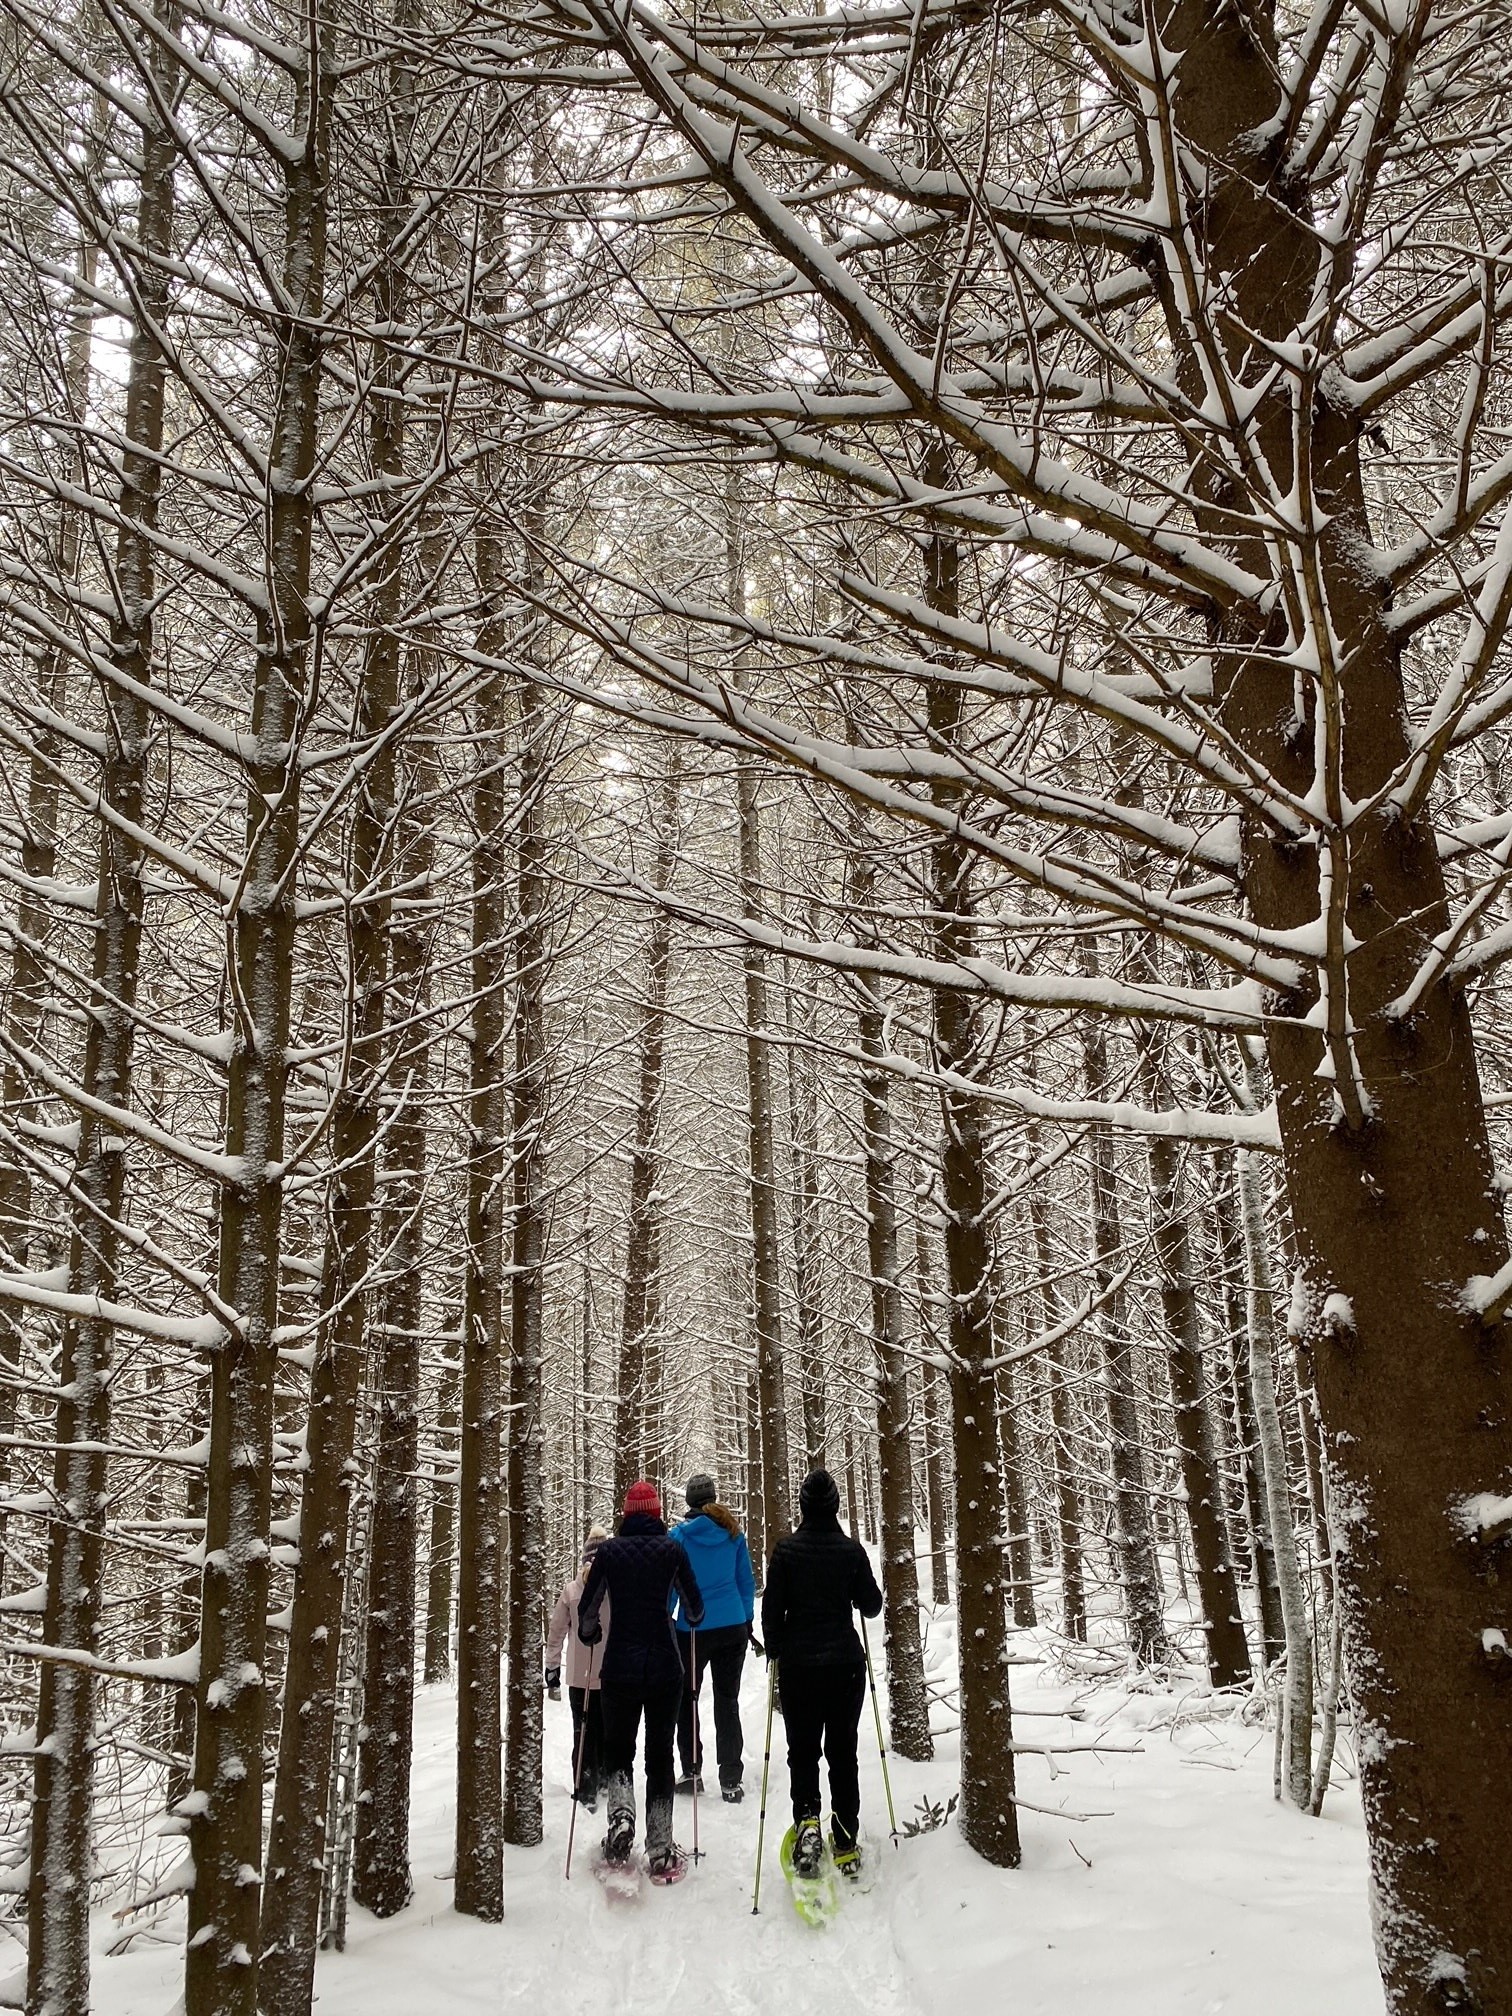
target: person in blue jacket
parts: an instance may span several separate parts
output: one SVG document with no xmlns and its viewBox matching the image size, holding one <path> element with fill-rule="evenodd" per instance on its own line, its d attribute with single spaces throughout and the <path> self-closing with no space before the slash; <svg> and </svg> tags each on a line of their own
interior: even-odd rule
<svg viewBox="0 0 1512 2016">
<path fill-rule="evenodd" d="M 679 1718 L 678 1743 L 682 1773 L 678 1790 L 702 1789 L 702 1744 L 695 1711 L 705 1672 L 711 1674 L 716 1754 L 722 1797 L 730 1804 L 743 1799 L 743 1742 L 739 1697 L 746 1647 L 753 1639 L 755 1589 L 748 1544 L 734 1514 L 719 1502 L 715 1480 L 703 1472 L 690 1478 L 685 1492 L 689 1517 L 672 1529 L 672 1536 L 686 1552 L 704 1602 L 703 1619 L 694 1632 L 681 1601 L 675 1614 L 686 1679 Z"/>
</svg>

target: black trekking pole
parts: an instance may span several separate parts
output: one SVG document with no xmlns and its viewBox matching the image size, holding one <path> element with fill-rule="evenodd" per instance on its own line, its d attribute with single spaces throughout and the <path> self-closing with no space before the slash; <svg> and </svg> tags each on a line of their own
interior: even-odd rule
<svg viewBox="0 0 1512 2016">
<path fill-rule="evenodd" d="M 776 1661 L 772 1658 L 769 1662 L 769 1684 L 759 1817 L 755 1880 L 753 1898 L 753 1915 L 759 1915 L 759 1898 L 761 1883 L 764 1836 L 767 1802 L 773 1720 L 776 1688 Z"/>
<path fill-rule="evenodd" d="M 692 1825 L 692 1858 L 695 1864 L 700 1859 L 698 1803 L 702 1761 L 699 1708 L 697 1649 L 697 1627 L 690 1627 L 690 1660 L 692 1759 L 692 1798 L 693 1802 Z"/>
<path fill-rule="evenodd" d="M 860 1620 L 870 1690 L 874 1714 L 881 1766 L 893 1846 L 897 1846 L 900 1838 L 896 1820 L 883 1730 L 866 1618 Z"/>
<path fill-rule="evenodd" d="M 564 1880 L 570 1880 L 583 1760 L 586 1742 L 594 1663 L 599 1647 L 595 1645 L 590 1651 L 590 1665 L 588 1683 L 584 1690 L 583 1717 L 579 1731 L 574 1770 L 568 1843 L 564 1871 Z"/>
</svg>

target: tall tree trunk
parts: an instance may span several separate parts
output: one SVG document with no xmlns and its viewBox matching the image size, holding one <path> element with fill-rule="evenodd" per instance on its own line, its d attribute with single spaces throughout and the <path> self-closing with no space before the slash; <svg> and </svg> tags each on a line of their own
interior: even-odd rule
<svg viewBox="0 0 1512 2016">
<path fill-rule="evenodd" d="M 1205 1621 L 1207 1666 L 1214 1687 L 1245 1686 L 1251 1679 L 1249 1652 L 1224 1519 L 1221 1478 L 1207 1405 L 1200 1316 L 1193 1274 L 1188 1228 L 1180 1197 L 1178 1147 L 1170 1136 L 1151 1132 L 1147 1144 L 1154 1247 L 1167 1335 L 1168 1361 L 1179 1458 L 1201 1610 Z M 1157 1033 L 1150 1024 L 1138 1024 L 1135 1031 L 1142 1095 L 1149 1109 L 1158 1112 L 1171 1104 Z M 1131 963 L 1131 972 L 1153 982 L 1155 961 L 1145 946 Z"/>
<path fill-rule="evenodd" d="M 390 536 L 375 584 L 357 708 L 358 736 L 372 752 L 356 790 L 350 846 L 348 1072 L 332 1103 L 331 1142 L 333 1165 L 309 1401 L 298 1545 L 264 1895 L 260 1989 L 266 2016 L 303 2016 L 311 2008 L 332 1787 L 333 1744 L 342 1674 L 354 1445 L 365 1370 L 375 1207 L 377 1146 L 386 1089 L 391 850 L 396 788 L 394 721 L 401 701 L 398 626 L 404 591 L 404 541 Z M 369 406 L 368 450 L 372 468 L 395 490 L 404 480 L 403 369 L 397 355 L 380 351 L 374 372 L 378 395 Z M 403 316 L 402 280 L 389 256 L 378 273 L 376 314 L 381 324 L 393 324 Z M 400 222 L 400 147 L 407 95 L 400 89 L 385 177 L 391 222 Z"/>
<path fill-rule="evenodd" d="M 131 1070 L 144 904 L 144 856 L 130 830 L 143 824 L 149 713 L 143 695 L 153 679 L 154 530 L 158 517 L 166 371 L 159 339 L 169 295 L 164 266 L 172 243 L 174 147 L 166 130 L 152 120 L 141 127 L 141 183 L 136 235 L 144 255 L 128 371 L 108 679 L 101 682 L 105 721 L 101 797 L 116 818 L 99 820 L 91 979 L 81 1086 L 92 1105 L 80 1110 L 70 1204 L 69 1291 L 75 1296 L 116 1302 L 126 1174 L 125 1140 L 109 1116 L 132 1102 Z M 68 1317 L 62 1327 L 42 1642 L 83 1659 L 42 1662 L 37 1710 L 31 1836 L 26 2006 L 30 2016 L 86 2016 L 90 2006 L 89 1922 L 93 1868 L 94 1678 L 86 1661 L 97 1652 L 103 1597 L 114 1332 L 109 1320 Z M 18 949 L 14 1018 L 33 1032 L 41 1021 L 36 956 Z M 71 396 L 87 392 L 88 352 L 70 361 Z M 40 805 L 43 852 L 50 853 L 56 818 L 56 800 Z"/>
<path fill-rule="evenodd" d="M 427 1138 L 426 1102 L 430 1079 L 431 880 L 435 864 L 435 830 L 428 803 L 438 770 L 427 749 L 404 781 L 419 806 L 401 805 L 394 852 L 392 883 L 407 890 L 390 908 L 390 1023 L 399 1029 L 389 1061 L 391 1099 L 398 1104 L 384 1141 L 380 1243 L 386 1280 L 381 1299 L 380 1348 L 376 1385 L 377 1425 L 367 1574 L 368 1596 L 353 1882 L 353 1896 L 379 1918 L 402 1911 L 412 1895 L 409 1838 L 416 1621 L 415 1610 L 419 1507 L 421 1345 L 423 1333 Z M 446 539 L 438 512 L 423 522 L 417 552 L 420 579 L 432 583 L 446 561 Z M 408 686 L 412 702 L 440 668 L 433 648 L 413 652 Z M 442 1602 L 441 1659 L 443 1674 L 448 1658 L 450 1531 L 441 1547 L 447 1588 Z"/>
<path fill-rule="evenodd" d="M 1250 1367 L 1248 1289 L 1244 1286 L 1237 1297 L 1237 1323 L 1230 1316 L 1228 1345 L 1232 1375 L 1245 1525 L 1249 1533 L 1260 1613 L 1263 1665 L 1269 1667 L 1285 1651 L 1285 1625 L 1278 1583 L 1265 1484 L 1260 1464 L 1259 1437 Z M 1246 1242 L 1230 1189 L 1222 1188 L 1215 1201 L 1216 1215 L 1225 1253 L 1237 1253 L 1237 1263 L 1246 1284 L 1249 1277 Z"/>
<path fill-rule="evenodd" d="M 26 1113 L 35 1095 L 17 1053 L 43 1048 L 49 988 L 46 947 L 51 922 L 45 891 L 55 878 L 58 861 L 60 790 L 57 773 L 62 741 L 54 724 L 67 719 L 67 659 L 59 645 L 48 641 L 38 650 L 35 695 L 39 718 L 33 726 L 19 848 L 21 883 L 16 898 L 9 987 L 3 999 L 7 1044 L 0 1066 L 0 1109 L 12 1129 Z M 20 1308 L 0 1299 L 0 1597 L 6 1592 L 8 1500 L 19 1387 L 23 1377 L 25 1325 Z M 29 1268 L 35 1228 L 33 1186 L 25 1159 L 0 1142 L 0 1253 L 7 1271 L 19 1273 Z M 89 401 L 93 314 L 81 297 L 70 310 L 64 391 L 70 420 L 81 428 Z M 60 509 L 57 533 L 57 567 L 61 582 L 77 578 L 82 547 L 82 514 L 70 503 Z M 75 268 L 83 290 L 94 287 L 98 263 L 97 247 L 86 237 L 79 246 Z M 121 504 L 128 521 L 147 499 L 123 485 Z M 70 477 L 82 488 L 84 473 L 82 453 L 75 455 Z M 60 595 L 54 615 L 61 629 L 67 621 L 67 609 Z M 154 471 L 148 488 L 154 507 L 157 479 Z M 135 355 L 128 376 L 128 390 L 137 365 Z"/>
<path fill-rule="evenodd" d="M 1392 2016 L 1503 2010 L 1512 1998 L 1512 1917 L 1504 1903 L 1512 1857 L 1512 1803 L 1488 1790 L 1512 1782 L 1512 1717 L 1507 1713 L 1505 1661 L 1488 1656 L 1483 1638 L 1502 1560 L 1466 1509 L 1509 1480 L 1507 1252 L 1466 994 L 1432 955 L 1448 925 L 1445 874 L 1421 795 L 1413 795 L 1402 650 L 1370 543 L 1356 406 L 1325 378 L 1299 430 L 1294 383 L 1274 384 L 1246 417 L 1246 435 L 1265 462 L 1267 493 L 1305 497 L 1308 528 L 1290 551 L 1309 614 L 1295 665 L 1253 608 L 1238 609 L 1213 632 L 1215 684 L 1226 727 L 1294 799 L 1317 804 L 1320 827 L 1305 847 L 1252 821 L 1244 835 L 1244 884 L 1252 915 L 1266 932 L 1325 932 L 1330 985 L 1301 988 L 1266 1023 L 1290 1204 L 1303 1264 L 1295 1300 L 1318 1394 L 1335 1505 L 1348 1511 L 1336 1534 L 1336 1566 L 1371 1848 L 1378 1952 Z M 1319 270 L 1315 217 L 1300 210 L 1308 187 L 1252 139 L 1284 110 L 1275 23 L 1198 0 L 1162 0 L 1159 35 L 1171 52 L 1173 134 L 1218 170 L 1203 206 L 1200 255 L 1226 286 L 1222 368 L 1246 378 L 1258 345 L 1287 342 L 1312 323 Z M 1194 481 L 1203 535 L 1234 538 L 1227 487 L 1206 464 Z M 1393 37 L 1388 103 L 1434 21 L 1424 6 Z M 1198 397 L 1213 368 L 1179 335 L 1182 388 Z"/>
<path fill-rule="evenodd" d="M 244 1174 L 222 1185 L 219 1292 L 239 1321 L 213 1358 L 191 1848 L 193 1863 L 185 1994 L 187 2016 L 253 2016 L 259 2006 L 261 1891 L 263 1752 L 267 1697 L 266 1646 L 285 1110 L 295 925 L 293 869 L 300 830 L 296 729 L 306 700 L 311 642 L 310 583 L 320 382 L 333 29 L 329 18 L 316 12 L 299 92 L 300 134 L 284 163 L 283 314 L 275 320 L 277 402 L 268 462 L 266 606 L 258 613 L 246 820 L 246 860 L 231 928 L 235 1029 L 227 1097 L 226 1155 Z"/>
<path fill-rule="evenodd" d="M 647 1335 L 655 1300 L 654 1269 L 658 1253 L 657 1224 L 660 1209 L 658 1135 L 664 1080 L 665 1037 L 673 923 L 667 909 L 655 907 L 651 914 L 644 997 L 638 1040 L 636 1121 L 628 1184 L 628 1225 L 616 1405 L 614 1504 L 619 1508 L 631 1483 L 644 1473 L 650 1454 L 648 1435 Z M 652 868 L 652 888 L 659 897 L 670 887 L 679 841 L 680 758 L 674 751 L 659 812 L 657 845 Z"/>
<path fill-rule="evenodd" d="M 1038 1623 L 1034 1591 L 1030 1496 L 1025 1465 L 1017 1389 L 1012 1366 L 1002 1366 L 997 1369 L 995 1406 L 1007 1528 L 1005 1554 L 1011 1612 L 1016 1629 L 1031 1629 Z M 995 1298 L 1001 1306 L 1005 1299 L 999 1291 Z"/>
<path fill-rule="evenodd" d="M 743 956 L 745 1006 L 752 1270 L 760 1415 L 764 1531 L 772 1544 L 791 1526 L 791 1492 L 782 1336 L 779 1226 L 770 1037 L 772 1029 L 766 953 L 756 943 L 748 941 Z M 744 916 L 756 920 L 762 915 L 763 901 L 758 772 L 747 759 L 738 763 L 736 781 L 741 902 Z M 727 474 L 725 496 L 726 588 L 733 608 L 743 610 L 745 597 L 738 475 L 732 463 Z"/>
<path fill-rule="evenodd" d="M 1062 1602 L 1062 1630 L 1071 1640 L 1084 1641 L 1088 1632 L 1079 1497 L 1076 1487 L 1072 1398 L 1065 1365 L 1064 1344 L 1057 1344 L 1048 1351 L 1047 1381 L 1049 1386 Z M 1055 1329 L 1060 1314 L 1054 1290 L 1055 1262 L 1050 1232 L 1049 1209 L 1043 1185 L 1035 1182 L 1029 1189 L 1028 1206 L 1039 1278 L 1042 1319 L 1047 1331 Z M 1039 1153 L 1039 1136 L 1036 1130 L 1030 1137 L 1032 1152 Z"/>
<path fill-rule="evenodd" d="M 826 1434 L 823 1350 L 821 1215 L 817 1070 L 813 1053 L 815 1006 L 812 990 L 796 990 L 790 983 L 785 989 L 789 1049 L 788 1076 L 793 1209 L 792 1216 L 798 1364 L 804 1444 L 805 1473 L 826 1465 Z"/>
<path fill-rule="evenodd" d="M 512 1220 L 509 1432 L 507 1466 L 509 1562 L 507 1612 L 507 1761 L 503 1815 L 504 1840 L 511 1845 L 537 1845 L 542 1838 L 542 1701 L 541 1662 L 546 1590 L 543 1411 L 543 1314 L 546 1250 L 546 1140 L 549 1094 L 545 985 L 550 949 L 550 898 L 545 813 L 550 777 L 549 724 L 543 687 L 528 675 L 520 684 L 520 805 L 518 822 L 516 1002 L 512 1132 L 514 1190 Z M 532 639 L 527 654 L 534 659 L 541 645 Z M 537 516 L 540 506 L 532 499 L 527 510 Z"/>
<path fill-rule="evenodd" d="M 994 1256 L 987 1218 L 989 1118 L 969 1082 L 983 1070 L 974 1003 L 966 993 L 941 988 L 933 994 L 934 1048 L 942 1074 L 942 1176 L 954 1447 L 960 1670 L 961 1829 L 966 1840 L 985 1860 L 1000 1867 L 1016 1867 L 1022 1857 L 1017 1823 L 1004 1580 L 1004 1504 L 997 1437 L 993 1310 Z M 949 833 L 933 844 L 934 955 L 945 964 L 968 963 L 974 952 L 972 855 Z M 936 532 L 928 543 L 926 591 L 933 606 L 951 614 L 959 610 L 958 549 L 955 539 Z M 926 688 L 930 735 L 946 747 L 961 727 L 965 708 L 961 686 L 940 680 Z M 954 785 L 936 785 L 936 801 L 954 806 L 962 794 Z M 949 473 L 944 466 L 926 471 L 926 480 L 941 480 Z"/>
<path fill-rule="evenodd" d="M 1313 1654 L 1305 1590 L 1296 1543 L 1283 1426 L 1276 1394 L 1274 1347 L 1275 1287 L 1266 1222 L 1263 1179 L 1256 1155 L 1241 1152 L 1239 1174 L 1249 1280 L 1248 1315 L 1249 1369 L 1257 1422 L 1258 1442 L 1285 1634 L 1286 1672 L 1281 1704 L 1282 1740 L 1278 1794 L 1301 1811 L 1310 1811 L 1312 1795 L 1312 1740 L 1314 1701 Z M 1254 1077 L 1253 1090 L 1262 1089 Z"/>
<path fill-rule="evenodd" d="M 1161 1582 L 1140 1428 L 1131 1341 L 1122 1318 L 1121 1299 L 1111 1293 L 1122 1242 L 1112 1149 L 1105 1129 L 1094 1128 L 1088 1142 L 1092 1192 L 1093 1282 L 1102 1306 L 1097 1326 L 1103 1349 L 1105 1398 L 1109 1429 L 1120 1564 L 1132 1659 L 1141 1666 L 1166 1667 L 1174 1659 L 1164 1624 Z M 1104 1031 L 1096 1017 L 1088 1017 L 1080 1032 L 1088 1097 L 1096 1099 L 1108 1097 L 1109 1072 Z M 1095 972 L 1095 960 L 1090 947 L 1083 947 L 1084 971 Z"/>
<path fill-rule="evenodd" d="M 921 1345 L 926 1355 L 922 1370 L 924 1399 L 925 1469 L 931 1556 L 931 1603 L 937 1607 L 951 1602 L 951 1588 L 943 1421 L 940 1404 L 943 1379 L 936 1361 L 941 1345 L 936 1329 L 936 1304 L 931 1285 L 931 1264 L 928 1237 L 922 1217 L 916 1220 L 916 1262 L 919 1290 Z"/>
<path fill-rule="evenodd" d="M 760 1383 L 757 1371 L 753 1367 L 745 1383 L 744 1395 L 746 1507 L 746 1523 L 749 1549 L 757 1582 L 763 1581 L 769 1543 L 764 1513 L 763 1470 L 761 1443 Z"/>
<path fill-rule="evenodd" d="M 505 675 L 493 673 L 477 700 L 475 730 L 481 765 L 473 789 L 474 855 L 469 1149 L 458 1495 L 460 1561 L 457 1649 L 458 1755 L 455 1906 L 463 1914 L 497 1923 L 503 1912 L 501 1481 L 501 1418 L 504 1398 L 503 1245 L 508 1149 L 504 1123 L 506 1017 L 502 975 L 509 935 L 510 846 L 504 751 L 509 730 Z M 494 533 L 481 531 L 477 539 L 479 585 L 494 604 L 481 631 L 485 654 L 504 645 L 502 565 Z"/>
<path fill-rule="evenodd" d="M 462 1340 L 458 1331 L 458 1356 L 442 1356 L 436 1401 L 435 1451 L 431 1466 L 430 1511 L 427 1553 L 427 1600 L 422 1678 L 432 1684 L 448 1679 L 452 1670 L 452 1623 L 458 1487 L 456 1479 L 460 1458 Z"/>
<path fill-rule="evenodd" d="M 890 1725 L 893 1748 L 904 1757 L 925 1761 L 933 1755 L 921 1644 L 905 1332 L 896 1190 L 897 1152 L 893 1142 L 888 1075 L 881 1062 L 885 1054 L 885 1012 L 876 984 L 860 982 L 859 1041 L 864 1060 L 860 1081 L 881 1517 L 881 1546 Z M 853 856 L 853 900 L 862 911 L 870 904 L 871 868 L 863 850 Z"/>
</svg>

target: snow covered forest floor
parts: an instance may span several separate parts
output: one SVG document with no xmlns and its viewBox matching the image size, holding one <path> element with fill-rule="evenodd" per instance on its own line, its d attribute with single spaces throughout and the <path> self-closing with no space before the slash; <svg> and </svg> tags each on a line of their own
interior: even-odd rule
<svg viewBox="0 0 1512 2016">
<path fill-rule="evenodd" d="M 451 1687 L 426 1689 L 417 1705 L 414 1799 L 415 1902 L 387 1924 L 351 1907 L 347 1952 L 320 1957 L 315 2000 L 326 2016 L 404 2016 L 518 2008 L 538 2016 L 954 2016 L 1012 2008 L 1016 2016 L 1378 2016 L 1382 1993 L 1370 1941 L 1362 1819 L 1347 1755 L 1320 1820 L 1285 1811 L 1270 1799 L 1271 1735 L 1217 1705 L 1203 1684 L 1130 1692 L 1125 1682 L 1072 1677 L 1058 1665 L 1054 1639 L 1018 1633 L 1014 1679 L 1017 1742 L 1075 1746 L 1055 1761 L 1021 1757 L 1020 1788 L 1023 1827 L 1024 1867 L 1002 1873 L 972 1855 L 951 1825 L 891 1847 L 870 1710 L 862 1723 L 863 1809 L 877 1880 L 820 1933 L 797 1922 L 777 1866 L 776 1846 L 789 1816 L 781 1722 L 775 1724 L 762 1912 L 750 1915 L 766 1668 L 748 1660 L 743 1701 L 748 1799 L 738 1808 L 700 1799 L 701 1862 L 681 1887 L 613 1903 L 589 1869 L 603 1814 L 580 1825 L 571 1884 L 562 1877 L 569 1809 L 570 1723 L 566 1703 L 552 1706 L 547 1725 L 545 1845 L 507 1851 L 505 1924 L 490 1927 L 451 1912 L 456 1706 Z M 94 1985 L 98 2016 L 158 2016 L 177 2002 L 184 1963 L 179 1945 L 140 1945 L 107 1959 L 121 1928 L 102 1916 Z M 936 1700 L 937 1756 L 927 1766 L 891 1759 L 899 1823 L 948 1798 L 957 1782 L 958 1758 L 949 1696 Z M 953 1687 L 955 1653 L 948 1619 L 931 1622 L 927 1657 L 936 1690 Z M 678 1798 L 679 1839 L 691 1843 L 691 1801 Z"/>
</svg>

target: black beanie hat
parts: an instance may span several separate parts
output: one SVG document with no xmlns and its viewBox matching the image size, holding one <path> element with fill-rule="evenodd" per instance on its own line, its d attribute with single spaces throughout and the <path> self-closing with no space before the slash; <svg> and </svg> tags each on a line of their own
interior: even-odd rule
<svg viewBox="0 0 1512 2016">
<path fill-rule="evenodd" d="M 838 1487 L 827 1469 L 817 1468 L 804 1479 L 800 1494 L 800 1505 L 804 1515 L 837 1515 L 840 1501 Z"/>
<path fill-rule="evenodd" d="M 707 1473 L 697 1473 L 689 1478 L 685 1491 L 686 1503 L 691 1511 L 697 1511 L 718 1500 L 717 1486 L 713 1477 Z"/>
</svg>

